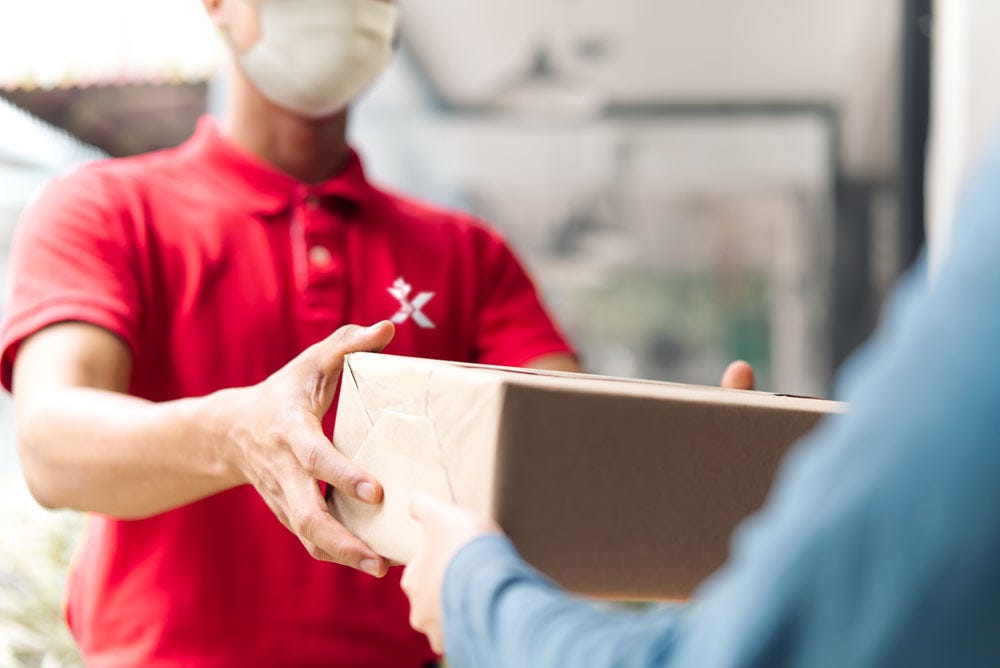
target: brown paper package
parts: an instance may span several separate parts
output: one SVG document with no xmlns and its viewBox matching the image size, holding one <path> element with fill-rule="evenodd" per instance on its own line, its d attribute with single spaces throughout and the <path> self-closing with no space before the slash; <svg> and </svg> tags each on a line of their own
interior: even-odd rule
<svg viewBox="0 0 1000 668">
<path fill-rule="evenodd" d="M 629 600 L 684 599 L 727 558 L 730 536 L 739 522 L 762 506 L 781 459 L 790 446 L 825 416 L 845 410 L 844 404 L 756 392 L 452 363 L 357 352 L 346 358 L 334 437 L 336 447 L 379 479 L 385 489 L 384 503 L 373 508 L 335 492 L 330 512 L 376 551 L 397 563 L 407 563 L 419 543 L 419 528 L 407 512 L 410 495 L 419 489 L 497 519 L 527 561 L 571 591 L 602 598 Z"/>
</svg>

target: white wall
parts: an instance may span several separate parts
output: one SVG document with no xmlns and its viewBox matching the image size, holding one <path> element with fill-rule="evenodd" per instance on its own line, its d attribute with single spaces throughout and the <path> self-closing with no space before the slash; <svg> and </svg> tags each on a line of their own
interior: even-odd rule
<svg viewBox="0 0 1000 668">
<path fill-rule="evenodd" d="M 403 6 L 405 32 L 439 89 L 453 101 L 486 104 L 524 77 L 540 47 L 544 47 L 561 76 L 596 87 L 610 102 L 627 103 L 714 101 L 821 101 L 839 105 L 844 115 L 844 159 L 849 172 L 857 176 L 890 177 L 894 159 L 900 0 L 562 0 L 508 0 L 498 3 L 478 3 L 465 0 L 408 0 Z"/>
<path fill-rule="evenodd" d="M 935 11 L 934 56 L 931 153 L 928 174 L 928 232 L 932 270 L 939 266 L 947 252 L 954 212 L 964 179 L 1000 129 L 1000 47 L 997 42 L 1000 31 L 1000 3 L 995 0 L 936 0 Z"/>
</svg>

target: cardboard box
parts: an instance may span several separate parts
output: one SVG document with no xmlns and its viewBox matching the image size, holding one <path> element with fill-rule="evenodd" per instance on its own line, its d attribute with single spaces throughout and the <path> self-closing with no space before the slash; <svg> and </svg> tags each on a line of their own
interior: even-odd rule
<svg viewBox="0 0 1000 668">
<path fill-rule="evenodd" d="M 497 519 L 529 562 L 570 590 L 598 597 L 636 600 L 685 598 L 726 559 L 730 535 L 740 520 L 761 507 L 784 452 L 822 417 L 845 409 L 841 403 L 716 388 L 458 364 L 363 353 L 346 357 L 334 438 L 336 447 L 383 482 L 385 502 L 376 508 L 335 493 L 331 501 L 331 512 L 376 551 L 401 564 L 409 561 L 420 532 L 407 510 L 411 493 L 420 489 Z"/>
</svg>

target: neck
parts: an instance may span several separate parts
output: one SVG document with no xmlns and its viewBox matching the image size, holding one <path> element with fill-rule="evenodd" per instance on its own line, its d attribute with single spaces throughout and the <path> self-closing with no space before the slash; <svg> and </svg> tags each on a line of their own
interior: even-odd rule
<svg viewBox="0 0 1000 668">
<path fill-rule="evenodd" d="M 222 131 L 230 140 L 282 171 L 306 183 L 318 183 L 328 179 L 340 171 L 348 161 L 349 149 L 346 140 L 347 110 L 323 119 L 308 119 L 275 105 L 263 96 L 247 79 L 238 67 L 232 67 L 228 109 L 222 124 Z"/>
</svg>

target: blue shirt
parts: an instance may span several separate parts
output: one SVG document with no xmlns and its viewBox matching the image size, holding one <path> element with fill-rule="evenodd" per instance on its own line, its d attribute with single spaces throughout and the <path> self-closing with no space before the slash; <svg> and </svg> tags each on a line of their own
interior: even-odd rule
<svg viewBox="0 0 1000 668">
<path fill-rule="evenodd" d="M 692 610 L 633 614 L 609 611 L 567 595 L 527 566 L 504 537 L 481 537 L 459 552 L 449 566 L 444 587 L 445 641 L 452 666 L 553 667 L 620 666 L 858 668 L 1000 666 L 1000 150 L 973 184 L 959 215 L 950 257 L 931 289 L 923 286 L 921 265 L 898 293 L 875 340 L 850 362 L 841 377 L 842 395 L 852 404 L 848 415 L 828 421 L 789 454 L 765 509 L 736 532 L 730 561 L 699 590 Z"/>
</svg>

